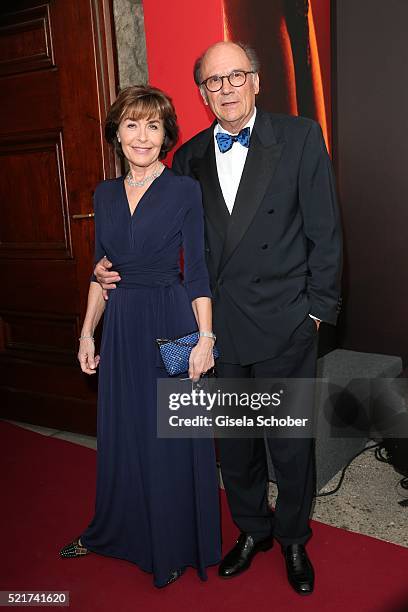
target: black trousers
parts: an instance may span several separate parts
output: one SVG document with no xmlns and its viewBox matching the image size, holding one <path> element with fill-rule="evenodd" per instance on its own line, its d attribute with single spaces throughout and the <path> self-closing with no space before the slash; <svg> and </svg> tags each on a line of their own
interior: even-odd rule
<svg viewBox="0 0 408 612">
<path fill-rule="evenodd" d="M 275 472 L 277 482 L 278 494 L 274 514 L 269 508 L 267 501 L 267 488 L 268 476 L 265 443 L 263 438 L 241 439 L 219 438 L 218 445 L 223 480 L 231 513 L 235 523 L 241 531 L 253 536 L 254 540 L 258 541 L 272 534 L 284 546 L 295 543 L 305 543 L 310 537 L 309 517 L 315 488 L 314 444 L 311 438 L 268 438 L 268 445 Z M 224 378 L 314 378 L 316 373 L 317 349 L 317 330 L 315 322 L 308 316 L 293 334 L 290 346 L 284 353 L 275 358 L 245 366 L 220 361 L 217 365 L 217 376 Z M 313 418 L 313 405 L 304 407 L 304 415 Z"/>
</svg>

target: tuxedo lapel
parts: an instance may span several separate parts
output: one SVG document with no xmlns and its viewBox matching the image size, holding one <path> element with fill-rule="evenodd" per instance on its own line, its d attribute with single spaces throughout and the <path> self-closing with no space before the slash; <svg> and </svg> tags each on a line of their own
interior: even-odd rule
<svg viewBox="0 0 408 612">
<path fill-rule="evenodd" d="M 213 139 L 211 137 L 206 150 L 202 158 L 194 158 L 191 163 L 191 168 L 201 185 L 203 196 L 203 205 L 206 217 L 211 224 L 224 241 L 230 220 L 230 216 L 222 193 L 218 177 L 215 156 Z"/>
<path fill-rule="evenodd" d="M 239 244 L 253 219 L 264 196 L 268 185 L 273 176 L 281 156 L 285 143 L 277 143 L 268 113 L 258 110 L 256 119 L 251 137 L 250 145 L 245 164 L 227 231 L 226 238 L 220 264 L 219 271 L 224 267 Z"/>
</svg>

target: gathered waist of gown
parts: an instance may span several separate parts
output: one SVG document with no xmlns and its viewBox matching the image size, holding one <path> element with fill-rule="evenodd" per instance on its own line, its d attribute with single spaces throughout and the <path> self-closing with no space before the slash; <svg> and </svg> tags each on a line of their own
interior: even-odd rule
<svg viewBox="0 0 408 612">
<path fill-rule="evenodd" d="M 118 288 L 137 288 L 138 286 L 153 287 L 165 287 L 180 283 L 181 281 L 179 268 L 177 267 L 167 269 L 143 266 L 137 266 L 134 261 L 128 263 L 113 264 L 112 269 L 119 273 L 121 280 L 116 284 Z"/>
</svg>

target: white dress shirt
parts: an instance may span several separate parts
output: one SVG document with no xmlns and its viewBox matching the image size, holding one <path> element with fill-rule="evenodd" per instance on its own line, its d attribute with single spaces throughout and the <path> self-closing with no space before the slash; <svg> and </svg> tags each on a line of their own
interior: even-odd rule
<svg viewBox="0 0 408 612">
<path fill-rule="evenodd" d="M 236 196 L 242 175 L 248 151 L 248 148 L 244 147 L 238 142 L 234 142 L 230 150 L 224 153 L 220 152 L 216 138 L 216 134 L 221 132 L 230 133 L 224 130 L 218 122 L 214 129 L 214 138 L 216 162 L 218 177 L 222 193 L 229 212 L 231 215 L 234 205 Z M 252 116 L 244 127 L 249 127 L 251 135 L 256 117 L 256 107 Z M 320 319 L 311 314 L 308 315 L 316 321 L 320 323 Z"/>
<path fill-rule="evenodd" d="M 234 142 L 232 148 L 228 151 L 221 154 L 215 137 L 217 133 L 230 133 L 225 130 L 217 123 L 214 129 L 215 152 L 216 158 L 217 171 L 221 189 L 228 209 L 231 215 L 248 151 L 248 148 L 244 147 L 238 142 Z M 252 116 L 244 128 L 249 126 L 251 134 L 255 122 L 256 114 L 256 107 Z"/>
</svg>

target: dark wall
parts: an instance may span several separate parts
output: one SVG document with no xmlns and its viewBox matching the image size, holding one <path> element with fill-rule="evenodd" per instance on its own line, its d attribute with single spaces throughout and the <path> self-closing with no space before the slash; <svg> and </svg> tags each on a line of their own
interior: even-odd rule
<svg viewBox="0 0 408 612">
<path fill-rule="evenodd" d="M 344 292 L 344 307 L 339 324 L 340 343 L 343 348 L 399 355 L 408 361 L 408 77 L 408 49 L 407 40 L 408 2 L 403 0 L 338 0 L 334 4 L 334 138 L 335 163 L 344 224 L 345 248 Z"/>
</svg>

